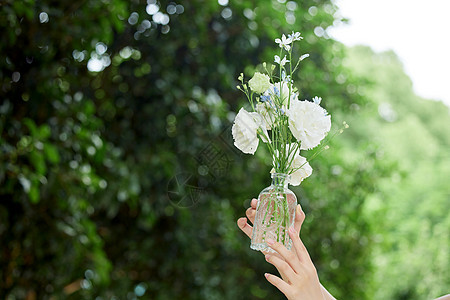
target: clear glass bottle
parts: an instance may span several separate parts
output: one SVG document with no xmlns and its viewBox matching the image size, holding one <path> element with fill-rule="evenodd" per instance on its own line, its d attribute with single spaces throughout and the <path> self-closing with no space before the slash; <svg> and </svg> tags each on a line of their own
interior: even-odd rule
<svg viewBox="0 0 450 300">
<path fill-rule="evenodd" d="M 286 174 L 272 173 L 272 184 L 268 187 L 261 191 L 258 197 L 258 201 L 251 242 L 251 249 L 261 251 L 275 252 L 265 243 L 269 238 L 283 244 L 290 250 L 292 242 L 289 236 L 288 231 L 289 227 L 293 225 L 295 218 L 295 211 L 297 203 L 297 196 L 288 188 L 288 184 L 290 176 Z"/>
</svg>

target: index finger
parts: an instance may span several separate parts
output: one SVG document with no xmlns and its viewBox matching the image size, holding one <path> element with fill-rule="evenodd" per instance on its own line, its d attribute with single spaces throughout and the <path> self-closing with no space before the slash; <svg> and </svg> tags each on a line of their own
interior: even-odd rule
<svg viewBox="0 0 450 300">
<path fill-rule="evenodd" d="M 294 251 L 290 251 L 282 244 L 271 239 L 267 239 L 267 244 L 275 251 L 290 265 L 293 270 L 297 273 L 301 270 L 301 265 L 299 260 L 295 252 Z"/>
</svg>

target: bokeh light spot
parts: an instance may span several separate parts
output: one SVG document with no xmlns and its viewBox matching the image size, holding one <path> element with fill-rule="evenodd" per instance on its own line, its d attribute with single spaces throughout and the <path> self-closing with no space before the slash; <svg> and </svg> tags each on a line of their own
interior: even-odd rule
<svg viewBox="0 0 450 300">
<path fill-rule="evenodd" d="M 159 6 L 155 4 L 150 4 L 146 6 L 146 11 L 149 15 L 153 15 L 156 14 L 159 10 Z M 176 7 L 175 10 L 176 12 Z"/>
<path fill-rule="evenodd" d="M 100 42 L 98 43 L 97 43 L 95 48 L 97 53 L 97 54 L 102 55 L 107 51 L 107 47 L 104 43 Z"/>
<path fill-rule="evenodd" d="M 222 17 L 227 20 L 231 19 L 232 15 L 232 11 L 231 9 L 227 7 L 228 8 L 223 9 L 222 13 L 221 14 Z"/>
<path fill-rule="evenodd" d="M 17 82 L 19 81 L 21 76 L 19 72 L 13 72 L 12 75 L 12 80 L 13 82 Z"/>
<path fill-rule="evenodd" d="M 137 23 L 139 19 L 139 14 L 137 12 L 133 12 L 128 19 L 128 23 L 131 25 L 133 25 L 137 24 Z"/>
<path fill-rule="evenodd" d="M 49 17 L 47 13 L 45 12 L 41 12 L 39 15 L 39 19 L 40 23 L 47 23 L 49 21 Z"/>
</svg>

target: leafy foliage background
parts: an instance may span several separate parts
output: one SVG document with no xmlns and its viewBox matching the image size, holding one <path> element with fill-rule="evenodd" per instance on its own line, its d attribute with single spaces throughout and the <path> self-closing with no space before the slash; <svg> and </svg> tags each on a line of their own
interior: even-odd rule
<svg viewBox="0 0 450 300">
<path fill-rule="evenodd" d="M 450 178 L 448 108 L 441 103 L 417 98 L 394 53 L 377 54 L 366 48 L 349 49 L 327 37 L 323 30 L 332 25 L 337 7 L 330 1 L 231 1 L 223 7 L 214 1 L 155 2 L 114 0 L 54 1 L 0 1 L 1 52 L 0 157 L 0 298 L 15 299 L 85 298 L 110 299 L 283 299 L 282 295 L 263 279 L 264 272 L 276 272 L 259 253 L 249 250 L 247 238 L 238 230 L 234 220 L 243 215 L 251 200 L 269 183 L 269 155 L 260 150 L 255 157 L 238 154 L 230 138 L 230 124 L 245 99 L 235 88 L 238 74 L 243 71 L 248 79 L 261 61 L 272 62 L 276 46 L 272 41 L 281 34 L 299 30 L 305 38 L 300 53 L 311 53 L 295 79 L 304 99 L 319 95 L 338 129 L 344 119 L 352 127 L 330 143 L 331 149 L 311 162 L 315 173 L 295 191 L 307 216 L 301 235 L 317 267 L 322 282 L 337 299 L 419 299 L 435 297 L 449 291 L 449 189 L 446 178 Z M 152 2 L 170 18 L 165 24 L 145 11 Z M 90 72 L 86 64 L 95 60 L 104 62 L 104 71 Z"/>
</svg>

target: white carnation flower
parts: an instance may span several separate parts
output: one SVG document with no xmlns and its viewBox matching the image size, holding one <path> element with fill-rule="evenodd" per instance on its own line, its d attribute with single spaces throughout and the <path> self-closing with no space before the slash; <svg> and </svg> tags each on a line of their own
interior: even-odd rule
<svg viewBox="0 0 450 300">
<path fill-rule="evenodd" d="M 296 154 L 293 161 L 292 166 L 292 170 L 298 169 L 290 175 L 290 181 L 289 183 L 294 186 L 298 186 L 305 178 L 309 177 L 312 173 L 312 169 L 305 157 L 303 157 L 298 154 Z"/>
<path fill-rule="evenodd" d="M 331 126 L 331 118 L 328 114 L 327 111 L 317 104 L 307 101 L 291 101 L 291 105 L 287 112 L 289 119 L 289 127 L 294 137 L 301 142 L 301 149 L 303 150 L 312 149 L 318 145 L 330 130 Z"/>
<path fill-rule="evenodd" d="M 234 123 L 232 127 L 232 133 L 234 140 L 234 145 L 243 152 L 247 154 L 254 154 L 257 148 L 259 143 L 258 135 L 259 133 L 264 143 L 270 141 L 266 130 L 264 124 L 262 117 L 258 113 L 252 112 L 253 113 L 248 112 L 242 107 L 235 118 Z"/>
</svg>

